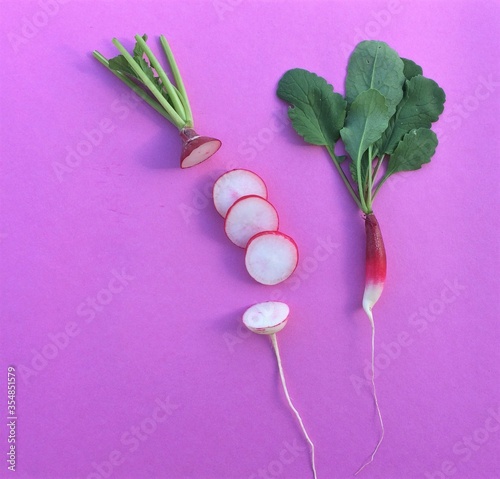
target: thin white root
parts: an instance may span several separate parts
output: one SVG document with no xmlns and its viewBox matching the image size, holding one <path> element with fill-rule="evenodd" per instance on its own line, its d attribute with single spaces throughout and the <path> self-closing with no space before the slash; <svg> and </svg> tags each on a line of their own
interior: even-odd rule
<svg viewBox="0 0 500 479">
<path fill-rule="evenodd" d="M 315 462 L 315 450 L 314 445 L 307 432 L 304 425 L 301 417 L 299 413 L 293 404 L 289 395 L 282 366 L 278 345 L 277 340 L 276 334 L 270 334 L 271 341 L 276 355 L 281 380 L 286 397 L 289 405 L 292 410 L 295 414 L 297 418 L 305 438 L 310 446 L 311 452 L 311 460 L 313 475 L 314 479 L 317 479 L 317 476 Z"/>
<path fill-rule="evenodd" d="M 375 326 L 372 312 L 371 308 L 367 307 L 365 311 L 370 321 L 372 329 L 372 335 L 371 346 L 372 350 L 371 357 L 371 379 L 373 391 L 373 396 L 376 409 L 380 423 L 381 429 L 381 435 L 377 444 L 374 450 L 371 455 L 370 459 L 363 464 L 355 473 L 354 475 L 356 475 L 362 471 L 366 466 L 373 462 L 375 456 L 383 440 L 385 432 L 384 426 L 380 409 L 377 396 L 375 384 Z"/>
</svg>

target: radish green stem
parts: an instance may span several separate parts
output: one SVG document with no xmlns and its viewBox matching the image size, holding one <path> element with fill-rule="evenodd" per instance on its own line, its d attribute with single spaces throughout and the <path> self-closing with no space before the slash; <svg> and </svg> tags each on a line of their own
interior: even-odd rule
<svg viewBox="0 0 500 479">
<path fill-rule="evenodd" d="M 376 165 L 374 170 L 373 177 L 373 181 L 375 182 L 377 176 L 380 168 L 383 163 L 384 159 L 385 159 L 385 155 L 381 155 L 383 156 L 379 157 Z"/>
<path fill-rule="evenodd" d="M 93 56 L 103 65 L 129 87 L 145 101 L 159 113 L 170 122 L 175 125 L 175 124 L 171 119 L 165 112 L 165 111 L 158 102 L 151 98 L 145 91 L 126 76 L 118 71 L 114 70 L 109 67 L 109 63 L 107 59 L 100 53 L 97 51 L 93 51 Z"/>
<path fill-rule="evenodd" d="M 349 192 L 359 208 L 363 210 L 362 206 L 355 192 L 345 174 L 341 167 L 339 162 L 333 150 L 330 146 L 326 146 L 327 149 L 335 166 L 341 177 Z"/>
<path fill-rule="evenodd" d="M 180 117 L 168 102 L 149 79 L 129 53 L 115 37 L 112 41 L 127 61 L 136 74 L 153 94 L 169 116 L 171 117 L 171 121 L 180 129 L 186 126 L 186 122 Z"/>
<path fill-rule="evenodd" d="M 173 87 L 183 107 L 183 115 L 186 120 L 186 122 L 188 121 L 187 117 L 187 113 L 188 109 L 184 97 L 179 90 L 174 84 Z M 193 127 L 193 123 L 191 118 L 190 123 L 186 123 L 186 127 L 191 128 Z"/>
<path fill-rule="evenodd" d="M 384 183 L 387 180 L 388 176 L 389 175 L 385 175 L 380 181 L 375 189 L 375 190 L 372 196 L 372 201 L 373 201 L 377 194 L 380 188 Z"/>
<path fill-rule="evenodd" d="M 311 448 L 311 460 L 314 479 L 317 479 L 317 476 L 315 464 L 315 454 L 314 445 L 309 436 L 306 430 L 301 417 L 297 410 L 294 406 L 289 395 L 287 388 L 283 370 L 278 346 L 276 334 L 270 334 L 271 341 L 276 355 L 281 380 L 286 397 L 289 405 L 292 410 L 295 414 L 298 420 L 304 435 Z"/>
<path fill-rule="evenodd" d="M 374 402 L 378 416 L 381 428 L 381 435 L 378 442 L 371 455 L 369 460 L 364 463 L 356 472 L 354 475 L 356 475 L 362 471 L 366 466 L 373 462 L 375 456 L 383 440 L 385 433 L 385 431 L 381 413 L 378 401 L 375 384 L 375 326 L 373 318 L 373 314 L 370 307 L 365 310 L 370 321 L 372 329 L 371 350 L 372 350 L 371 357 L 371 378 L 373 393 Z"/>
<path fill-rule="evenodd" d="M 371 212 L 372 208 L 372 202 L 371 193 L 373 180 L 372 173 L 372 163 L 373 159 L 372 155 L 373 151 L 372 152 L 372 147 L 371 145 L 368 149 L 368 166 L 367 177 L 366 196 L 367 206 Z"/>
<path fill-rule="evenodd" d="M 186 117 L 187 127 L 193 127 L 193 117 L 186 90 L 176 62 L 172 52 L 165 37 L 161 34 L 160 40 L 168 61 L 174 77 L 175 82 L 178 88 L 182 98 L 186 112 Z"/>
<path fill-rule="evenodd" d="M 373 183 L 375 182 L 381 166 L 382 165 L 386 155 L 382 155 L 378 160 L 374 170 L 373 177 Z M 385 178 L 383 178 L 377 186 L 375 190 L 371 192 L 371 199 L 370 203 L 372 204 L 375 197 L 380 187 L 383 183 L 385 180 Z M 372 183 L 372 188 L 370 189 L 373 189 L 373 185 Z"/>
<path fill-rule="evenodd" d="M 178 114 L 184 121 L 186 120 L 185 115 L 184 108 L 173 86 L 164 70 L 153 53 L 144 40 L 140 35 L 136 35 L 135 38 L 138 43 L 144 51 L 151 64 L 155 69 L 159 76 L 162 81 L 163 85 L 172 101 L 174 109 Z"/>
<path fill-rule="evenodd" d="M 358 182 L 358 189 L 359 197 L 361 204 L 361 208 L 363 212 L 367 213 L 367 214 L 371 212 L 366 203 L 364 197 L 363 187 L 363 183 L 361 180 L 362 176 L 361 175 L 361 159 L 358 155 L 358 157 L 356 160 L 356 174 L 358 179 L 357 184 Z"/>
</svg>

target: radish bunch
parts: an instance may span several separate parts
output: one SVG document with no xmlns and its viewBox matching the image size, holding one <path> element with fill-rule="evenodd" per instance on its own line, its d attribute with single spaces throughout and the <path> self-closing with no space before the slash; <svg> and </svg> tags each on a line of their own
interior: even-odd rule
<svg viewBox="0 0 500 479">
<path fill-rule="evenodd" d="M 225 173 L 216 180 L 213 189 L 213 197 L 215 208 L 224 219 L 224 227 L 227 237 L 237 246 L 245 249 L 245 265 L 250 276 L 258 282 L 265 285 L 275 285 L 287 279 L 296 269 L 298 262 L 298 249 L 294 239 L 279 231 L 279 219 L 277 211 L 267 198 L 268 194 L 267 188 L 264 182 L 257 174 L 245 169 L 235 169 Z"/>
<path fill-rule="evenodd" d="M 279 350 L 276 333 L 282 330 L 286 325 L 288 321 L 290 311 L 289 307 L 286 303 L 275 301 L 268 301 L 252 305 L 246 310 L 242 319 L 245 326 L 251 331 L 257 334 L 269 336 L 276 356 L 281 381 L 288 404 L 296 416 L 304 436 L 310 447 L 311 453 L 311 460 L 313 475 L 314 479 L 317 478 L 315 459 L 315 452 L 314 445 L 307 432 L 300 414 L 294 406 L 290 397 L 286 383 Z"/>
</svg>

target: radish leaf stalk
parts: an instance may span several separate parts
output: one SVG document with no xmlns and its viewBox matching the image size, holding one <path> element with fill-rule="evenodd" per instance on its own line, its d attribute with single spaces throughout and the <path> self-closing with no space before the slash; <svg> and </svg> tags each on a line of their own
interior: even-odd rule
<svg viewBox="0 0 500 479">
<path fill-rule="evenodd" d="M 131 55 L 115 37 L 112 41 L 121 54 L 108 60 L 98 51 L 93 52 L 94 57 L 128 86 L 152 107 L 178 129 L 183 143 L 180 166 L 186 168 L 196 165 L 212 156 L 221 146 L 221 142 L 217 139 L 198 135 L 194 129 L 193 117 L 188 97 L 177 64 L 170 48 L 164 36 L 160 36 L 160 41 L 174 79 L 172 83 L 159 61 L 147 44 L 147 35 L 135 35 L 136 44 Z"/>
<path fill-rule="evenodd" d="M 365 288 L 362 304 L 372 326 L 372 379 L 373 397 L 381 428 L 380 438 L 369 460 L 358 470 L 356 474 L 372 461 L 384 437 L 384 428 L 375 387 L 374 372 L 375 327 L 372 310 L 382 293 L 386 276 L 386 255 L 379 224 L 373 212 L 373 202 L 380 189 L 390 176 L 399 172 L 416 170 L 429 161 L 435 152 L 438 142 L 436 134 L 430 129 L 433 122 L 437 121 L 444 108 L 445 94 L 436 82 L 423 76 L 423 69 L 411 60 L 402 58 L 383 41 L 363 41 L 356 46 L 349 59 L 345 87 L 345 98 L 333 91 L 333 87 L 316 74 L 300 68 L 288 70 L 278 82 L 277 96 L 290 104 L 288 115 L 296 132 L 308 143 L 324 146 L 349 193 L 365 216 L 366 254 L 366 269 Z M 347 153 L 346 158 L 336 155 L 336 146 L 341 140 Z"/>
</svg>

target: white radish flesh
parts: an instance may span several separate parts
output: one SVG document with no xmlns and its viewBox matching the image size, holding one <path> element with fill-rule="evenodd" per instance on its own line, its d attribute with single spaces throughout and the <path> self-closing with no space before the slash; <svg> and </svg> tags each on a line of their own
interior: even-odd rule
<svg viewBox="0 0 500 479">
<path fill-rule="evenodd" d="M 267 302 L 259 303 L 252 306 L 246 310 L 243 316 L 243 322 L 248 329 L 255 333 L 268 335 L 276 333 L 282 330 L 287 323 L 290 309 L 286 303 L 274 301 L 269 301 Z"/>
<path fill-rule="evenodd" d="M 245 248 L 250 238 L 261 232 L 268 231 L 274 231 L 278 229 L 279 223 L 278 215 L 275 209 L 266 199 L 253 195 L 241 197 L 229 209 L 226 216 L 224 225 L 226 234 L 233 243 L 240 247 Z"/>
<path fill-rule="evenodd" d="M 185 146 L 182 151 L 181 166 L 183 169 L 192 167 L 204 161 L 213 155 L 214 153 L 218 151 L 221 146 L 221 141 L 213 138 L 200 137 Z"/>
<path fill-rule="evenodd" d="M 263 180 L 256 174 L 248 170 L 242 169 L 236 169 L 224 173 L 215 183 L 213 189 L 213 198 L 215 207 L 219 214 L 225 218 L 228 210 L 237 200 L 244 196 L 255 195 L 267 199 L 267 189 Z"/>
<path fill-rule="evenodd" d="M 296 268 L 298 263 L 298 249 L 293 239 L 283 233 L 275 231 L 267 231 L 258 234 L 251 238 L 246 249 L 245 262 L 246 268 L 251 277 L 261 284 L 270 285 L 275 285 L 287 279 L 293 272 Z"/>
</svg>

